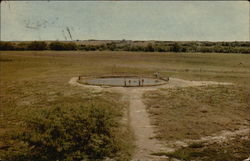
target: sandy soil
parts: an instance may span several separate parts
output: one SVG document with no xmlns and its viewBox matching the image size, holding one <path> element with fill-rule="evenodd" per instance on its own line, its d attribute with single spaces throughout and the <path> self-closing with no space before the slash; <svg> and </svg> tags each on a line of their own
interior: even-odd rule
<svg viewBox="0 0 250 161">
<path fill-rule="evenodd" d="M 186 147 L 191 144 L 194 143 L 205 143 L 207 145 L 215 143 L 218 143 L 226 141 L 229 139 L 231 139 L 237 136 L 243 136 L 241 137 L 248 136 L 250 132 L 249 126 L 248 128 L 247 126 L 243 128 L 235 131 L 222 131 L 216 134 L 214 134 L 210 136 L 203 137 L 199 139 L 195 140 L 188 139 L 184 140 L 171 142 L 171 141 L 166 144 L 165 145 L 165 146 L 170 147 L 177 149 L 182 147 Z"/>
<path fill-rule="evenodd" d="M 113 91 L 122 93 L 124 95 L 123 99 L 129 102 L 129 118 L 128 118 L 130 125 L 134 131 L 136 148 L 133 160 L 142 161 L 153 161 L 168 160 L 168 158 L 161 157 L 152 155 L 152 153 L 157 152 L 169 152 L 175 150 L 172 146 L 164 145 L 155 139 L 154 128 L 150 123 L 149 115 L 143 102 L 142 101 L 142 96 L 145 91 L 158 89 L 161 88 L 165 88 L 186 87 L 191 86 L 214 85 L 231 85 L 231 83 L 222 83 L 210 81 L 190 81 L 174 78 L 170 78 L 168 84 L 158 86 L 146 87 L 131 87 L 127 88 L 121 87 L 117 87 L 103 88 L 98 86 L 94 86 L 84 85 L 77 82 L 78 77 L 74 77 L 68 82 L 72 85 L 87 88 L 91 88 L 96 91 Z M 200 139 L 204 141 L 212 139 L 221 139 L 229 135 L 234 135 L 231 133 L 225 132 L 219 136 L 209 137 Z M 177 145 L 182 146 L 187 145 L 189 141 L 180 141 L 173 143 Z M 244 129 L 243 132 L 247 132 Z"/>
<path fill-rule="evenodd" d="M 73 86 L 76 86 L 89 89 L 94 90 L 96 92 L 98 92 L 102 91 L 102 87 L 96 86 L 86 85 L 76 82 L 78 81 L 78 77 L 74 77 L 70 79 L 69 84 Z"/>
</svg>

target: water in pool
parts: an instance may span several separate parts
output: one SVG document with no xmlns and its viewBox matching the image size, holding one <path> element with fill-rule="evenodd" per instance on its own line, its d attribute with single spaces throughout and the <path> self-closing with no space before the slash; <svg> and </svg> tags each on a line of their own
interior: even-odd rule
<svg viewBox="0 0 250 161">
<path fill-rule="evenodd" d="M 97 85 L 103 85 L 120 86 L 141 86 L 146 85 L 144 86 L 156 85 L 160 85 L 166 83 L 164 80 L 160 80 L 151 78 L 138 78 L 134 77 L 136 78 L 95 78 L 87 79 L 84 81 L 88 84 Z"/>
</svg>

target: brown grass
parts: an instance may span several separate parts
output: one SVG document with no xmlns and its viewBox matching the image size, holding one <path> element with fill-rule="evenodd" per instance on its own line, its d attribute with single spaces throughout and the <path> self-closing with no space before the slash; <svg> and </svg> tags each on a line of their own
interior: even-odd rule
<svg viewBox="0 0 250 161">
<path fill-rule="evenodd" d="M 99 96 L 105 99 L 119 100 L 116 95 L 104 93 L 95 93 L 74 87 L 70 86 L 68 82 L 71 77 L 80 75 L 84 76 L 91 75 L 130 74 L 144 74 L 149 75 L 158 70 L 162 76 L 167 76 L 193 80 L 208 80 L 233 82 L 242 86 L 247 86 L 249 81 L 250 65 L 250 55 L 224 54 L 208 54 L 190 53 L 180 54 L 172 53 L 118 52 L 109 52 L 111 51 L 99 52 L 63 51 L 64 52 L 50 51 L 19 51 L 5 52 L 1 51 L 0 62 L 0 98 L 1 102 L 0 111 L 0 135 L 11 129 L 19 128 L 19 115 L 24 109 L 35 108 L 42 108 L 49 106 L 61 105 L 68 106 L 80 104 L 86 100 L 91 100 L 96 101 L 95 97 Z M 218 128 L 219 129 L 228 123 L 231 130 L 231 120 L 236 120 L 232 127 L 238 127 L 237 123 L 246 117 L 242 111 L 235 112 L 234 107 L 231 110 L 236 113 L 232 115 L 227 115 L 220 120 L 223 125 L 211 124 L 215 127 L 208 131 L 208 134 Z M 203 121 L 198 124 L 188 124 L 188 129 L 193 126 L 202 127 L 206 122 L 203 116 L 219 111 L 213 108 L 207 112 L 199 108 L 199 104 L 206 110 L 206 103 L 202 103 L 191 97 L 186 90 L 186 94 L 180 98 L 188 96 L 187 99 L 191 99 L 198 110 L 199 115 Z M 165 107 L 164 103 L 165 94 L 170 91 L 160 91 L 158 98 L 150 98 L 153 102 L 160 99 L 163 100 L 161 107 Z M 224 103 L 231 104 L 230 100 L 219 97 L 219 104 Z M 242 110 L 245 111 L 245 103 L 236 101 L 232 102 L 238 107 L 244 105 Z M 190 88 L 195 92 L 200 91 L 202 96 L 206 91 L 200 89 Z M 241 92 L 236 88 L 230 87 L 229 91 L 235 90 L 238 95 Z M 211 89 L 223 94 L 220 90 L 212 88 Z M 190 118 L 194 118 L 194 113 L 190 113 Z M 177 106 L 181 102 L 176 98 Z M 197 137 L 202 133 L 191 135 Z M 182 135 L 186 136 L 185 131 Z M 132 148 L 128 145 L 127 149 Z M 163 116 L 159 113 L 157 116 Z M 184 137 L 178 135 L 175 137 Z M 4 146 L 1 141 L 1 146 Z M 123 128 L 128 129 L 128 127 Z"/>
<path fill-rule="evenodd" d="M 156 125 L 157 129 L 157 138 L 167 141 L 169 140 L 198 139 L 202 137 L 218 133 L 223 130 L 233 131 L 243 127 L 247 127 L 250 121 L 249 112 L 250 110 L 248 104 L 249 93 L 244 87 L 230 86 L 205 86 L 201 87 L 194 87 L 171 89 L 165 89 L 147 92 L 144 96 L 146 104 L 152 120 L 152 124 Z"/>
<path fill-rule="evenodd" d="M 155 71 L 159 71 L 163 75 L 195 80 L 203 80 L 226 81 L 241 83 L 246 84 L 249 79 L 250 67 L 250 55 L 234 54 L 221 54 L 183 53 L 175 54 L 177 53 L 155 53 L 135 52 L 137 53 L 129 52 L 111 52 L 107 51 L 103 52 L 86 52 L 74 51 L 76 52 L 68 51 L 59 52 L 51 51 L 39 51 L 35 52 L 29 51 L 25 51 L 21 52 L 2 52 L 1 59 L 14 60 L 12 61 L 1 61 L 2 68 L 8 69 L 7 74 L 3 69 L 1 74 L 6 74 L 9 76 L 18 69 L 18 75 L 23 70 L 22 74 L 30 75 L 33 77 L 40 72 L 47 75 L 63 74 L 69 76 L 81 74 L 84 75 L 91 74 L 89 75 L 97 74 L 126 73 L 135 74 L 146 73 L 151 74 Z"/>
</svg>

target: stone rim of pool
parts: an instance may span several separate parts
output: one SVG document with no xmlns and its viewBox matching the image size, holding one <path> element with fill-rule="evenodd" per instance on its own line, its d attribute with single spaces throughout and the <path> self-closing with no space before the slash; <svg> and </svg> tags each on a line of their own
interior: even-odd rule
<svg viewBox="0 0 250 161">
<path fill-rule="evenodd" d="M 125 75 L 112 75 L 108 76 L 89 76 L 91 77 L 78 76 L 78 82 L 87 85 L 101 86 L 114 87 L 141 87 L 156 86 L 163 85 L 168 83 L 169 79 L 168 77 L 164 78 L 159 78 L 147 76 L 126 75 Z"/>
</svg>

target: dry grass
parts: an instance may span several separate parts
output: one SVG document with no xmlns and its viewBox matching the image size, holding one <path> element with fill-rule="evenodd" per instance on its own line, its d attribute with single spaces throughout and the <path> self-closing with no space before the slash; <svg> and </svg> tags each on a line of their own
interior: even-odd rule
<svg viewBox="0 0 250 161">
<path fill-rule="evenodd" d="M 223 131 L 235 131 L 241 129 L 249 128 L 250 119 L 249 96 L 249 90 L 241 86 L 202 86 L 200 87 L 191 87 L 172 89 L 162 89 L 148 92 L 144 94 L 144 101 L 150 114 L 152 124 L 155 125 L 156 133 L 157 138 L 167 143 L 172 142 L 190 140 L 194 139 L 197 140 L 209 136 L 223 136 Z M 233 135 L 224 140 L 213 141 L 211 140 L 201 140 L 192 144 L 187 147 L 182 148 L 170 153 L 160 152 L 153 155 L 161 155 L 184 160 L 208 161 L 213 160 L 233 161 L 246 159 L 250 155 L 249 146 L 250 146 L 249 137 L 244 134 Z"/>
<path fill-rule="evenodd" d="M 0 62 L 0 98 L 1 102 L 0 113 L 0 135 L 9 130 L 17 128 L 20 120 L 19 115 L 24 109 L 35 108 L 41 108 L 59 105 L 68 106 L 78 105 L 87 100 L 97 101 L 96 97 L 101 97 L 105 99 L 119 100 L 118 96 L 112 94 L 102 93 L 95 93 L 74 87 L 70 86 L 68 82 L 71 77 L 81 75 L 85 76 L 89 75 L 132 74 L 151 74 L 156 71 L 160 71 L 161 75 L 192 80 L 209 80 L 233 82 L 242 86 L 246 86 L 249 80 L 250 66 L 250 55 L 224 54 L 208 54 L 190 53 L 180 54 L 172 53 L 118 52 L 91 52 L 69 51 L 65 52 L 47 51 L 21 51 L 5 52 L 1 51 Z M 220 127 L 224 127 L 224 123 L 231 123 L 231 119 L 238 121 L 246 116 L 240 111 L 235 113 L 232 117 L 222 119 L 223 126 L 214 124 L 214 130 L 212 127 L 211 132 Z M 215 111 L 199 112 L 201 116 L 209 114 L 211 112 L 217 112 L 214 108 Z M 203 127 L 203 124 L 189 124 L 193 126 Z M 165 95 L 159 95 L 156 99 L 165 98 Z M 196 106 L 201 102 L 193 100 Z M 159 94 L 166 93 L 169 91 L 161 91 Z M 202 116 L 200 120 L 206 121 Z M 200 134 L 192 135 L 198 137 Z M 224 98 L 218 101 L 221 103 Z M 200 89 L 190 89 L 196 91 Z M 239 107 L 237 102 L 233 102 Z M 128 145 L 127 149 L 132 148 Z M 237 88 L 233 89 L 239 92 Z M 191 118 L 195 116 L 188 116 Z M 177 99 L 177 105 L 179 100 Z M 129 135 L 129 133 L 123 133 Z M 123 128 L 128 129 L 128 127 Z"/>
<path fill-rule="evenodd" d="M 81 71 L 78 63 L 77 66 L 72 65 L 77 58 L 73 58 L 69 60 L 70 56 L 63 57 L 64 55 L 59 56 L 47 54 L 43 55 L 38 53 L 31 53 L 31 55 L 23 53 L 19 55 L 1 55 L 1 93 L 0 98 L 1 102 L 0 113 L 0 136 L 7 134 L 11 131 L 20 129 L 23 117 L 28 111 L 36 109 L 44 109 L 52 107 L 59 107 L 64 108 L 71 107 L 77 107 L 91 104 L 91 102 L 97 103 L 98 102 L 108 104 L 112 106 L 116 106 L 120 112 L 126 111 L 126 105 L 128 105 L 121 100 L 121 95 L 116 93 L 109 93 L 105 92 L 97 93 L 90 90 L 82 89 L 78 87 L 73 87 L 68 84 L 68 82 L 71 76 L 77 76 L 79 73 L 73 73 Z M 128 124 L 121 124 L 118 131 L 117 135 L 121 138 L 122 146 L 118 155 L 120 158 L 117 160 L 128 160 L 131 156 L 133 152 L 133 138 Z M 15 146 L 15 142 L 1 139 L 0 144 L 0 157 L 2 156 L 8 146 Z M 87 73 L 88 69 L 94 67 L 86 67 L 88 68 L 82 71 Z M 122 116 L 118 116 L 120 121 Z"/>
<path fill-rule="evenodd" d="M 157 138 L 167 141 L 170 140 L 195 139 L 214 134 L 224 130 L 234 131 L 242 127 L 247 127 L 250 121 L 249 112 L 250 110 L 248 104 L 249 93 L 245 88 L 233 86 L 205 86 L 203 87 L 194 87 L 171 89 L 165 89 L 147 92 L 144 96 L 147 107 L 152 119 L 152 124 L 156 125 L 157 129 Z"/>
<path fill-rule="evenodd" d="M 135 52 L 137 53 L 129 52 L 81 52 L 77 51 L 73 52 L 71 51 L 65 52 L 45 51 L 39 52 L 25 51 L 23 52 L 2 52 L 1 59 L 11 60 L 9 61 L 1 61 L 2 69 L 7 69 L 0 71 L 2 75 L 9 78 L 16 78 L 20 76 L 31 76 L 33 77 L 45 75 L 46 76 L 53 75 L 54 77 L 64 75 L 65 77 L 69 77 L 81 74 L 84 75 L 91 75 L 119 73 L 142 74 L 151 74 L 155 71 L 159 71 L 163 75 L 187 79 L 194 80 L 203 80 L 226 81 L 247 84 L 249 79 L 250 67 L 250 55 L 234 54 L 224 54 L 184 53 L 186 54 L 180 53 L 179 54 L 173 53 L 155 53 Z"/>
</svg>

